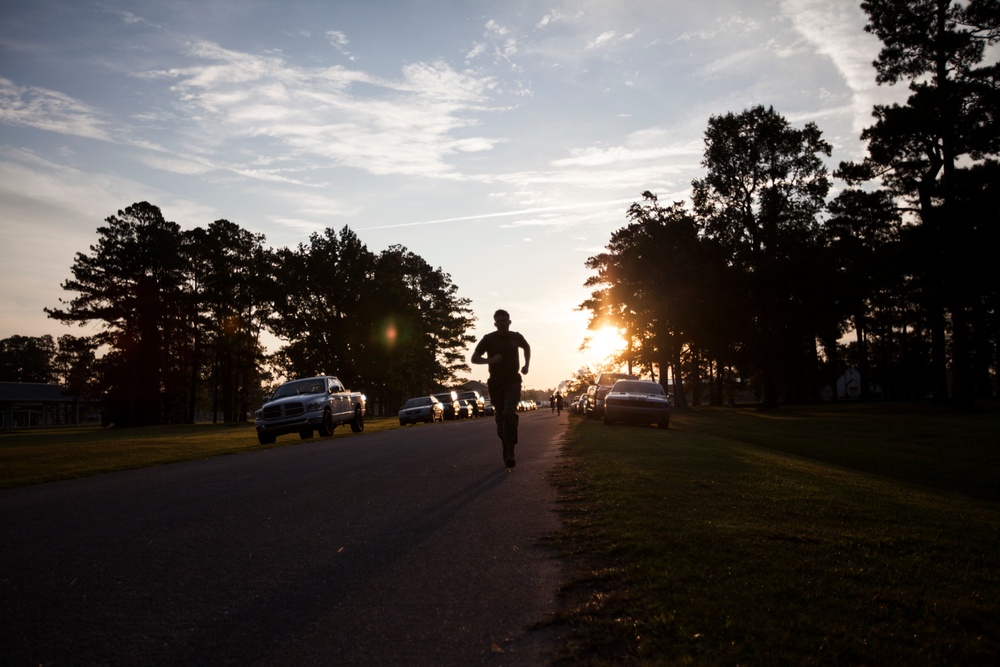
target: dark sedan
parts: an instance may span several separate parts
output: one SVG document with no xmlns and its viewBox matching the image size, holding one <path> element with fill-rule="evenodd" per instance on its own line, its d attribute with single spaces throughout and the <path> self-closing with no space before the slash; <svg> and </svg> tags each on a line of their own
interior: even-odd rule
<svg viewBox="0 0 1000 667">
<path fill-rule="evenodd" d="M 415 424 L 419 421 L 430 423 L 439 421 L 443 421 L 443 407 L 440 401 L 433 396 L 422 396 L 409 399 L 401 408 L 398 413 L 400 425 Z"/>
<path fill-rule="evenodd" d="M 604 424 L 610 425 L 617 421 L 645 424 L 657 423 L 661 428 L 669 428 L 669 401 L 662 387 L 657 382 L 638 380 L 618 380 L 604 399 Z"/>
</svg>

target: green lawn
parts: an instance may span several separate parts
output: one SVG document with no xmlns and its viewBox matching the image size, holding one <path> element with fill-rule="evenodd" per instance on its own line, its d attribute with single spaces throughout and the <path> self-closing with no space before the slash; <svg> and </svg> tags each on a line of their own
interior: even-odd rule
<svg viewBox="0 0 1000 667">
<path fill-rule="evenodd" d="M 571 636 L 561 655 L 566 663 L 590 665 L 994 664 L 1000 652 L 1000 492 L 1000 415 L 995 408 L 982 414 L 958 415 L 917 405 L 829 405 L 762 413 L 749 409 L 701 409 L 673 415 L 670 431 L 573 419 L 562 460 L 553 476 L 560 493 L 566 528 L 552 540 L 567 556 L 572 573 L 563 588 L 568 609 L 554 622 L 570 624 Z"/>
<path fill-rule="evenodd" d="M 194 424 L 121 429 L 107 429 L 91 427 L 28 430 L 0 435 L 0 488 L 92 475 L 113 471 L 243 452 L 255 449 L 292 445 L 302 441 L 297 434 L 281 435 L 274 445 L 263 446 L 259 444 L 252 424 L 232 425 Z M 398 418 L 384 418 L 366 419 L 365 432 L 373 432 L 398 427 Z M 336 427 L 333 438 L 365 436 L 352 433 L 348 425 Z"/>
</svg>

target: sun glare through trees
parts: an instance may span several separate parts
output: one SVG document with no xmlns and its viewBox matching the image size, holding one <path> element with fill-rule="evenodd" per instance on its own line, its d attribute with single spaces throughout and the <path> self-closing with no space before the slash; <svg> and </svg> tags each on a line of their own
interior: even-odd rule
<svg viewBox="0 0 1000 667">
<path fill-rule="evenodd" d="M 619 329 L 611 325 L 606 325 L 590 332 L 582 348 L 589 360 L 598 367 L 605 365 L 626 348 L 626 343 Z"/>
</svg>

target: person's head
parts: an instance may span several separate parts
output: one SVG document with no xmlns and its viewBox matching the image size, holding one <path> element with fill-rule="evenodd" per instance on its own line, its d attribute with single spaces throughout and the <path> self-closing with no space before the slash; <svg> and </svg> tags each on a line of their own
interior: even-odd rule
<svg viewBox="0 0 1000 667">
<path fill-rule="evenodd" d="M 505 310 L 499 309 L 494 312 L 494 324 L 498 330 L 505 332 L 509 330 L 510 324 L 511 322 L 509 313 Z"/>
</svg>

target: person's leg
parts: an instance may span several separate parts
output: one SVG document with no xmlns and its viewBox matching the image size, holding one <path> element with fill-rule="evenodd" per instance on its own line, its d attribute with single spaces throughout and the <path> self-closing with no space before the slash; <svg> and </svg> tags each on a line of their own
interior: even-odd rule
<svg viewBox="0 0 1000 667">
<path fill-rule="evenodd" d="M 494 416 L 498 438 L 503 442 L 503 418 L 505 403 L 505 395 L 502 386 L 488 383 L 488 388 L 494 409 Z"/>
<path fill-rule="evenodd" d="M 504 410 L 501 417 L 502 438 L 505 464 L 511 468 L 514 464 L 514 448 L 518 441 L 518 424 L 519 416 L 517 412 L 517 406 L 520 398 L 521 386 L 519 382 L 510 384 L 503 389 Z"/>
</svg>

